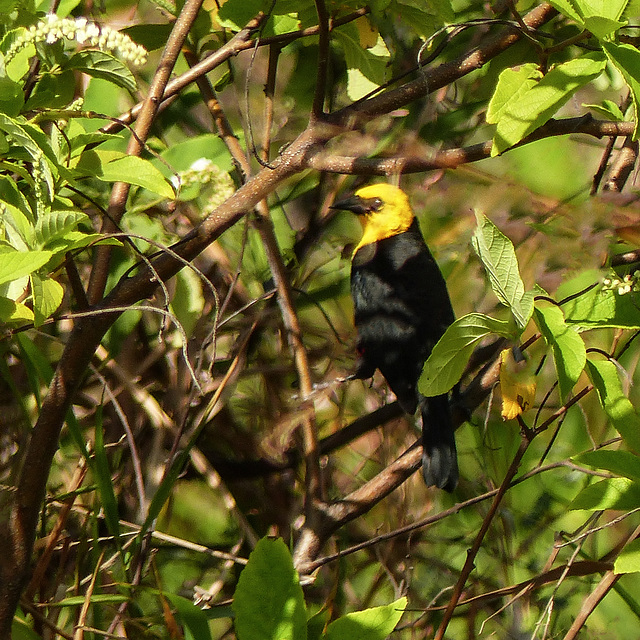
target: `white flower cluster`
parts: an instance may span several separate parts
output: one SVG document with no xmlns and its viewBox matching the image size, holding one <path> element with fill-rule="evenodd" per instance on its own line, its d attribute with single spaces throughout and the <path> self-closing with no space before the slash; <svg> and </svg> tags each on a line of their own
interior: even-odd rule
<svg viewBox="0 0 640 640">
<path fill-rule="evenodd" d="M 636 271 L 632 274 L 627 274 L 621 279 L 616 276 L 604 278 L 603 281 L 603 290 L 609 290 L 616 291 L 618 295 L 624 295 L 629 293 L 632 291 L 636 291 L 640 290 L 640 271 Z"/>
<path fill-rule="evenodd" d="M 183 189 L 190 186 L 199 185 L 207 189 L 208 196 L 202 208 L 202 214 L 207 215 L 210 213 L 234 193 L 235 187 L 232 179 L 227 172 L 223 171 L 220 167 L 207 158 L 201 158 L 192 163 L 188 170 L 179 172 L 179 174 L 172 177 L 172 182 L 176 190 Z"/>
<path fill-rule="evenodd" d="M 47 14 L 46 19 L 30 27 L 25 34 L 16 38 L 5 55 L 5 62 L 9 61 L 21 49 L 31 43 L 44 42 L 52 44 L 61 39 L 75 40 L 79 44 L 85 44 L 107 52 L 113 52 L 120 58 L 137 66 L 145 64 L 147 57 L 146 49 L 132 41 L 128 36 L 106 26 L 101 26 L 92 22 L 88 22 L 86 18 L 61 18 L 53 14 Z"/>
</svg>

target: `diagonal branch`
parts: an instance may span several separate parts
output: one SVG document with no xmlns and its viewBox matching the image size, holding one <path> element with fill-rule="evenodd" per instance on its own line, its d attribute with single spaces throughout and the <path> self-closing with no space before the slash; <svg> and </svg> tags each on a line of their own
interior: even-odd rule
<svg viewBox="0 0 640 640">
<path fill-rule="evenodd" d="M 135 128 L 135 134 L 128 140 L 127 155 L 139 157 L 154 121 L 172 71 L 188 34 L 191 29 L 201 7 L 203 0 L 187 0 L 184 5 L 174 25 L 160 60 L 148 93 L 142 104 Z M 108 276 L 112 247 L 108 245 L 99 245 L 96 249 L 94 263 L 88 287 L 88 300 L 93 305 L 103 296 Z M 124 213 L 130 188 L 130 183 L 116 182 L 113 187 L 108 208 L 108 217 L 103 220 L 101 234 L 115 233 Z"/>
</svg>

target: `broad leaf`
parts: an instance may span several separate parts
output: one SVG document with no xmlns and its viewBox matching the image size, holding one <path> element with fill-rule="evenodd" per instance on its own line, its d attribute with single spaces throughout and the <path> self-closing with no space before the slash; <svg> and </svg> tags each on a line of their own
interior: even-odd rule
<svg viewBox="0 0 640 640">
<path fill-rule="evenodd" d="M 429 397 L 443 394 L 450 390 L 459 380 L 476 345 L 488 335 L 495 334 L 507 337 L 513 337 L 513 326 L 509 323 L 501 321 L 479 313 L 472 313 L 458 319 L 449 327 L 433 349 L 431 354 L 425 363 L 418 385 L 419 391 L 424 395 Z"/>
<path fill-rule="evenodd" d="M 39 218 L 35 228 L 35 234 L 36 240 L 39 246 L 44 247 L 49 243 L 63 237 L 70 231 L 75 230 L 78 224 L 89 221 L 89 217 L 84 213 L 77 211 L 53 211 L 44 215 Z"/>
<path fill-rule="evenodd" d="M 615 44 L 611 42 L 602 42 L 602 47 L 610 61 L 620 72 L 629 86 L 632 96 L 635 115 L 634 119 L 636 124 L 634 132 L 634 139 L 638 138 L 638 117 L 640 113 L 640 51 L 634 46 L 627 44 Z"/>
<path fill-rule="evenodd" d="M 620 433 L 629 448 L 640 453 L 640 418 L 628 398 L 624 394 L 616 365 L 612 362 L 607 360 L 587 360 L 587 372 L 598 393 L 601 404 L 615 429 Z"/>
<path fill-rule="evenodd" d="M 326 640 L 385 640 L 393 631 L 402 616 L 407 605 L 407 597 L 401 597 L 393 603 L 347 614 L 330 623 L 325 636 Z"/>
<path fill-rule="evenodd" d="M 239 640 L 306 640 L 306 609 L 302 589 L 288 549 L 282 540 L 263 538 L 257 544 L 239 578 L 232 605 L 235 616 L 235 629 Z"/>
<path fill-rule="evenodd" d="M 562 305 L 566 322 L 583 327 L 597 327 L 640 328 L 640 315 L 638 311 L 638 305 L 640 301 L 640 294 L 634 290 L 622 295 L 614 288 L 602 287 L 602 275 L 601 271 L 589 270 L 558 288 L 557 298 L 572 298 Z"/>
<path fill-rule="evenodd" d="M 42 279 L 37 273 L 32 273 L 30 277 L 33 302 L 34 318 L 34 322 L 36 326 L 40 325 L 56 311 L 62 302 L 64 291 L 63 287 L 56 281 L 47 277 Z"/>
<path fill-rule="evenodd" d="M 566 103 L 577 90 L 600 75 L 606 66 L 605 60 L 597 54 L 574 59 L 553 68 L 537 83 L 521 93 L 516 101 L 510 102 L 500 113 L 491 154 L 495 156 L 518 143 L 525 137 L 541 126 L 555 114 L 558 109 Z"/>
<path fill-rule="evenodd" d="M 117 85 L 133 93 L 137 88 L 135 78 L 129 68 L 113 55 L 99 50 L 84 50 L 78 52 L 71 57 L 64 68 L 83 72 L 93 77 L 101 78 Z"/>
<path fill-rule="evenodd" d="M 552 305 L 547 306 L 537 306 L 534 311 L 534 319 L 547 344 L 552 348 L 561 396 L 563 402 L 567 400 L 584 368 L 586 363 L 586 348 L 583 340 L 574 327 L 566 324 L 562 311 L 559 307 Z"/>
<path fill-rule="evenodd" d="M 596 451 L 590 451 L 575 457 L 574 460 L 580 464 L 586 464 L 593 467 L 609 471 L 613 473 L 635 481 L 640 482 L 640 457 L 628 451 L 603 449 Z"/>
<path fill-rule="evenodd" d="M 509 307 L 518 326 L 524 330 L 533 312 L 533 296 L 531 292 L 526 292 L 519 273 L 518 263 L 513 245 L 486 216 L 476 213 L 476 218 L 478 223 L 472 239 L 472 245 L 481 260 L 489 278 L 492 289 L 502 304 Z"/>
<path fill-rule="evenodd" d="M 33 321 L 34 315 L 31 309 L 20 303 L 18 303 L 8 298 L 0 296 L 0 322 L 28 322 Z"/>
<path fill-rule="evenodd" d="M 388 62 L 390 58 L 390 54 L 381 36 L 376 32 L 373 40 L 374 44 L 370 46 L 355 24 L 347 24 L 334 32 L 334 37 L 342 46 L 345 53 L 348 80 L 347 91 L 349 98 L 355 101 L 376 89 L 385 81 Z"/>
<path fill-rule="evenodd" d="M 614 562 L 614 572 L 618 574 L 640 572 L 640 539 L 636 539 L 626 544 Z"/>
<path fill-rule="evenodd" d="M 17 251 L 0 249 L 0 284 L 14 280 L 34 272 L 46 264 L 53 255 L 52 251 Z"/>
<path fill-rule="evenodd" d="M 171 199 L 175 197 L 175 192 L 159 170 L 150 161 L 134 156 L 128 156 L 118 152 L 94 150 L 90 150 L 83 153 L 75 169 L 87 175 L 95 177 L 106 182 L 124 182 L 142 187 L 163 197 Z"/>
<path fill-rule="evenodd" d="M 612 478 L 599 481 L 583 489 L 568 507 L 573 510 L 585 510 L 594 511 L 610 509 L 621 510 L 629 510 L 640 506 L 640 484 L 626 478 Z"/>
</svg>

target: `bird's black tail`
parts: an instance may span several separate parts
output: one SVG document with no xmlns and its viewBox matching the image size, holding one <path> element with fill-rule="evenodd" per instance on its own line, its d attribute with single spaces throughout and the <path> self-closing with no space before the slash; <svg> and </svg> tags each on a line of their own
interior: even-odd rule
<svg viewBox="0 0 640 640">
<path fill-rule="evenodd" d="M 427 486 L 435 486 L 450 492 L 456 488 L 459 475 L 454 430 L 448 398 L 447 394 L 428 398 L 421 395 L 419 400 L 422 419 L 423 464 L 422 469 L 423 476 Z"/>
</svg>

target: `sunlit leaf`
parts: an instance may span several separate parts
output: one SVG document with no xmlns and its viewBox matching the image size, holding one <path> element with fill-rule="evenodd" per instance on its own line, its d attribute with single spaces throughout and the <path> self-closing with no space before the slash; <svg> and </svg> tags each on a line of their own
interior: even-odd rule
<svg viewBox="0 0 640 640">
<path fill-rule="evenodd" d="M 506 337 L 513 337 L 513 327 L 510 323 L 498 320 L 479 313 L 472 313 L 457 319 L 446 331 L 435 346 L 425 364 L 418 385 L 419 391 L 424 395 L 429 397 L 443 394 L 450 390 L 459 380 L 474 349 L 480 341 L 490 334 L 500 335 Z"/>
<path fill-rule="evenodd" d="M 601 403 L 614 428 L 618 431 L 631 449 L 640 452 L 640 419 L 633 406 L 624 393 L 616 365 L 608 360 L 587 360 L 587 371 L 592 382 L 597 391 Z"/>
<path fill-rule="evenodd" d="M 535 321 L 546 342 L 552 348 L 562 401 L 566 401 L 586 364 L 586 348 L 583 340 L 574 327 L 566 324 L 560 307 L 553 305 L 544 306 L 538 305 L 534 311 Z"/>
<path fill-rule="evenodd" d="M 355 612 L 348 613 L 329 624 L 326 634 L 326 640 L 342 640 L 346 638 L 350 640 L 384 640 L 389 637 L 400 620 L 407 605 L 407 598 L 403 597 L 390 604 Z"/>
<path fill-rule="evenodd" d="M 473 247 L 481 260 L 489 278 L 492 289 L 502 304 L 510 309 L 518 325 L 523 330 L 526 326 L 533 311 L 533 293 L 525 291 L 524 285 L 520 276 L 516 254 L 511 241 L 485 216 L 476 212 L 477 226 L 472 239 Z"/>
<path fill-rule="evenodd" d="M 289 552 L 282 539 L 263 538 L 259 541 L 249 557 L 248 563 L 241 572 L 235 592 L 232 606 L 235 614 L 235 629 L 239 640 L 306 640 L 306 609 L 302 589 Z"/>
</svg>

